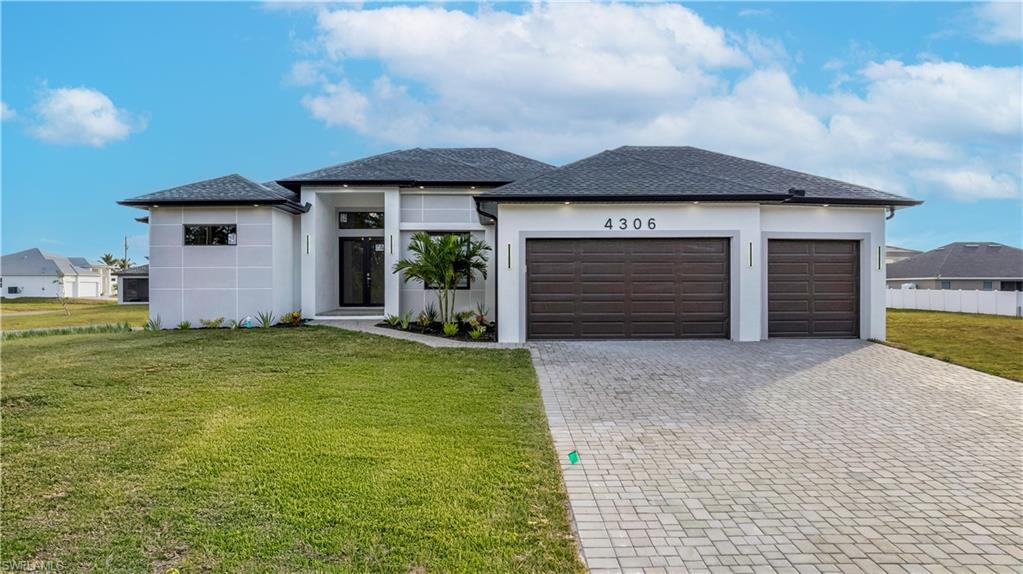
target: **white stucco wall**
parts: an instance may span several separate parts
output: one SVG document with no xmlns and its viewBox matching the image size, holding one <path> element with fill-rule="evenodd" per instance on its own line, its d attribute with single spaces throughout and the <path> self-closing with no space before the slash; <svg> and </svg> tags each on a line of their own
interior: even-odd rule
<svg viewBox="0 0 1023 574">
<path fill-rule="evenodd" d="M 150 209 L 150 318 L 159 316 L 164 328 L 171 328 L 185 319 L 197 327 L 199 319 L 221 318 L 240 320 L 263 311 L 286 312 L 293 305 L 287 305 L 287 293 L 275 297 L 274 262 L 274 209 L 267 207 L 194 207 L 178 208 L 160 207 Z M 188 224 L 237 224 L 237 246 L 183 246 L 183 225 Z M 290 243 L 285 224 L 278 222 L 277 227 L 283 233 L 279 240 Z M 277 287 L 287 290 L 282 281 Z M 279 262 L 286 265 L 286 259 L 280 258 Z"/>
<path fill-rule="evenodd" d="M 26 297 L 57 298 L 59 292 L 59 285 L 53 282 L 58 278 L 52 276 L 2 276 L 2 297 L 12 299 Z M 66 277 L 63 279 L 64 297 L 76 297 L 75 279 Z M 8 287 L 21 287 L 22 292 L 17 294 L 8 294 Z"/>
<path fill-rule="evenodd" d="M 312 203 L 312 208 L 301 217 L 298 256 L 300 264 L 301 288 L 301 305 L 304 316 L 311 317 L 333 311 L 339 307 L 340 266 L 338 248 L 338 236 L 380 236 L 384 239 L 385 314 L 396 314 L 408 310 L 417 313 L 429 302 L 435 301 L 434 291 L 424 290 L 418 282 L 406 282 L 390 271 L 399 259 L 409 255 L 407 247 L 412 235 L 417 231 L 448 232 L 469 231 L 492 246 L 494 227 L 480 225 L 472 196 L 479 191 L 455 188 L 421 190 L 417 188 L 375 187 L 318 187 L 303 189 L 302 201 Z M 346 210 L 359 211 L 384 211 L 384 230 L 338 230 L 338 212 Z M 471 291 L 459 291 L 456 295 L 456 310 L 474 309 L 477 301 L 482 301 L 492 310 L 494 306 L 492 279 L 474 281 Z"/>
<path fill-rule="evenodd" d="M 525 338 L 526 313 L 525 296 L 525 241 L 530 238 L 656 238 L 679 237 L 729 237 L 731 249 L 731 338 L 737 341 L 756 341 L 766 337 L 766 240 L 771 237 L 854 239 L 861 241 L 861 337 L 884 339 L 884 256 L 878 269 L 876 247 L 884 245 L 884 211 L 880 208 L 843 208 L 807 206 L 762 206 L 755 204 L 668 203 L 664 204 L 504 204 L 499 206 L 496 257 L 498 280 L 498 337 L 502 342 L 522 342 Z M 617 223 L 623 217 L 628 223 L 628 229 L 620 230 Z M 613 223 L 611 231 L 604 227 L 609 217 Z M 640 229 L 633 229 L 634 220 L 640 220 Z M 649 229 L 648 222 L 653 218 L 655 229 Z"/>
</svg>

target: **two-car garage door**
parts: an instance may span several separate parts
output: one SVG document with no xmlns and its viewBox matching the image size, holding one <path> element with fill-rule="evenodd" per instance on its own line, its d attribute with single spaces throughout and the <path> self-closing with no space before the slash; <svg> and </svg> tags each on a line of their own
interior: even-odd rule
<svg viewBox="0 0 1023 574">
<path fill-rule="evenodd" d="M 730 252 L 728 238 L 676 238 L 668 239 L 531 239 L 526 242 L 527 286 L 527 338 L 532 339 L 727 338 L 730 333 Z M 768 244 L 767 279 L 768 337 L 855 337 L 859 335 L 859 242 L 852 241 L 810 240 L 770 240 Z"/>
<path fill-rule="evenodd" d="M 725 238 L 678 238 L 674 239 L 530 239 L 526 245 L 527 281 L 527 337 L 531 339 L 724 338 L 729 336 L 730 311 L 729 240 Z"/>
</svg>

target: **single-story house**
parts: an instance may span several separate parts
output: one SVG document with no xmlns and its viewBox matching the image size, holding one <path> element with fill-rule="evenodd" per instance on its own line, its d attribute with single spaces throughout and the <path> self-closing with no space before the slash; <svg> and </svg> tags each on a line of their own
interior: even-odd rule
<svg viewBox="0 0 1023 574">
<path fill-rule="evenodd" d="M 244 318 L 267 310 L 279 315 L 296 309 L 309 318 L 416 313 L 435 298 L 432 289 L 391 272 L 395 263 L 409 254 L 408 243 L 415 232 L 470 234 L 492 247 L 487 278 L 474 280 L 457 291 L 456 308 L 471 309 L 478 302 L 490 309 L 500 341 L 519 342 L 529 339 L 597 339 L 718 337 L 747 342 L 773 337 L 885 337 L 885 221 L 901 208 L 921 202 L 885 192 L 692 147 L 640 147 L 624 146 L 559 167 L 494 148 L 418 148 L 393 151 L 262 184 L 233 174 L 120 201 L 150 211 L 150 314 L 167 326 L 203 318 Z"/>
<path fill-rule="evenodd" d="M 118 304 L 141 304 L 148 303 L 149 299 L 149 265 L 144 265 L 134 266 L 118 271 L 114 274 L 117 280 Z"/>
<path fill-rule="evenodd" d="M 886 264 L 890 265 L 897 262 L 922 253 L 921 251 L 892 245 L 887 245 L 885 248 L 885 256 Z"/>
<path fill-rule="evenodd" d="M 0 260 L 0 296 L 7 298 L 32 297 L 55 298 L 62 295 L 71 298 L 92 298 L 109 296 L 110 283 L 104 277 L 109 275 L 109 269 L 104 265 L 90 262 L 82 257 L 67 257 L 34 248 L 2 256 Z"/>
<path fill-rule="evenodd" d="M 1023 291 L 1023 250 L 1003 244 L 991 242 L 955 242 L 887 266 L 887 282 L 889 288 L 941 289 L 1000 291 Z"/>
</svg>

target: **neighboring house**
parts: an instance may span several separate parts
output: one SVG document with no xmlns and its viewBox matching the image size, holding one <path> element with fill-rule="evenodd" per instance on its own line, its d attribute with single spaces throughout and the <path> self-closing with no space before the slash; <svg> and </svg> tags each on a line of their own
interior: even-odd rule
<svg viewBox="0 0 1023 574">
<path fill-rule="evenodd" d="M 887 282 L 889 288 L 943 289 L 1002 291 L 1023 291 L 1023 250 L 998 243 L 988 242 L 955 242 L 887 266 Z"/>
<path fill-rule="evenodd" d="M 557 167 L 494 148 L 416 148 L 382 154 L 263 184 L 233 174 L 121 201 L 150 211 L 150 315 L 168 326 L 204 318 L 242 318 L 269 310 L 278 315 L 296 309 L 309 318 L 345 315 L 370 317 L 418 311 L 434 300 L 434 291 L 390 272 L 416 232 L 471 234 L 491 246 L 488 278 L 473 281 L 457 292 L 456 308 L 468 309 L 482 302 L 497 322 L 499 340 L 716 337 L 748 342 L 771 337 L 885 337 L 884 222 L 897 208 L 920 202 L 880 191 L 695 148 L 625 146 Z"/>
<path fill-rule="evenodd" d="M 885 256 L 886 264 L 890 265 L 897 262 L 922 253 L 921 251 L 890 245 L 885 246 Z"/>
<path fill-rule="evenodd" d="M 141 265 L 127 268 L 116 272 L 118 303 L 123 304 L 148 303 L 149 299 L 149 265 Z"/>
<path fill-rule="evenodd" d="M 34 248 L 2 256 L 0 263 L 0 296 L 7 298 L 30 297 L 57 297 L 61 295 L 76 298 L 86 298 L 107 296 L 103 289 L 109 288 L 109 283 L 103 280 L 103 266 L 92 263 L 81 257 L 67 257 Z"/>
</svg>

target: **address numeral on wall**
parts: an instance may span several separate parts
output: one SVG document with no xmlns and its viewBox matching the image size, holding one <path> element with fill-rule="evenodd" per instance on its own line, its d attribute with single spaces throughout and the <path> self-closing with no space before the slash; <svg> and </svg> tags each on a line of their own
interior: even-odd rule
<svg viewBox="0 0 1023 574">
<path fill-rule="evenodd" d="M 628 218 L 608 218 L 604 223 L 603 227 L 610 230 L 626 230 L 631 229 L 635 230 L 646 229 L 652 230 L 656 229 L 656 219 L 652 217 L 644 221 L 642 218 L 635 218 L 630 221 Z"/>
</svg>

